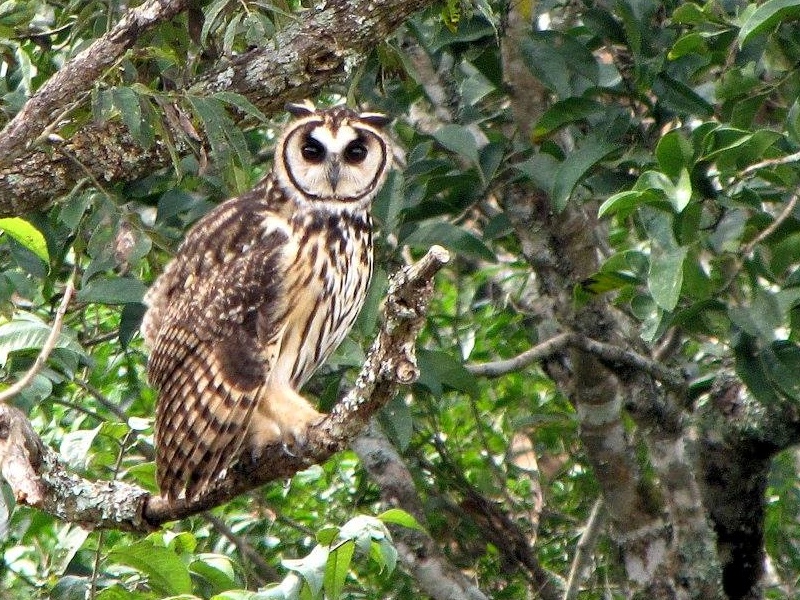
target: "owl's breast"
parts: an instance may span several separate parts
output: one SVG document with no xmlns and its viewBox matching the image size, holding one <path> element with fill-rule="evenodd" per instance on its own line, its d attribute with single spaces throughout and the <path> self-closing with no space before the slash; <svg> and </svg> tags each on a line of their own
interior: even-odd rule
<svg viewBox="0 0 800 600">
<path fill-rule="evenodd" d="M 352 327 L 364 303 L 372 274 L 373 260 L 371 223 L 366 216 L 354 224 L 343 218 L 330 221 L 316 233 L 303 227 L 297 229 L 296 256 L 286 256 L 291 262 L 286 271 L 285 288 L 289 305 L 279 355 L 271 375 L 274 381 L 286 382 L 298 390 L 343 340 Z"/>
</svg>

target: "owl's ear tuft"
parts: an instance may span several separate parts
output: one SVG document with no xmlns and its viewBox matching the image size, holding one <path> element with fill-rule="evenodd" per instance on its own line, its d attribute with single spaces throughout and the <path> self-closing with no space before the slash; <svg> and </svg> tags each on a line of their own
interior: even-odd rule
<svg viewBox="0 0 800 600">
<path fill-rule="evenodd" d="M 301 103 L 287 103 L 285 106 L 285 110 L 295 117 L 301 118 L 310 116 L 316 112 L 316 107 L 310 100 L 306 99 Z"/>
<path fill-rule="evenodd" d="M 368 124 L 378 128 L 383 128 L 391 122 L 391 118 L 383 113 L 369 112 L 363 112 L 359 114 L 359 119 L 367 123 Z"/>
</svg>

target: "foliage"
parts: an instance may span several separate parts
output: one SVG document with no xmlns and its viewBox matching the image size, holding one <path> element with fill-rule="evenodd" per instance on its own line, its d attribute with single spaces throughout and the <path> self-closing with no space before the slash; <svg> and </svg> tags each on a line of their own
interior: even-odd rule
<svg viewBox="0 0 800 600">
<path fill-rule="evenodd" d="M 393 132 L 403 157 L 375 204 L 379 265 L 368 304 L 353 333 L 307 389 L 327 409 L 352 379 L 374 328 L 388 273 L 435 242 L 453 250 L 459 260 L 439 278 L 436 304 L 419 346 L 420 381 L 386 408 L 380 421 L 412 471 L 425 511 L 426 527 L 454 565 L 471 571 L 491 598 L 525 598 L 530 576 L 490 533 L 470 497 L 488 498 L 529 534 L 540 517 L 534 553 L 544 569 L 566 577 L 582 527 L 599 492 L 578 437 L 575 409 L 536 365 L 492 381 L 473 376 L 464 364 L 513 357 L 553 333 L 537 304 L 536 281 L 502 200 L 508 188 L 523 182 L 548 196 L 552 214 L 581 205 L 607 229 L 600 270 L 574 286 L 575 304 L 604 300 L 639 322 L 642 343 L 656 346 L 673 327 L 686 337 L 675 363 L 691 372 L 693 400 L 701 400 L 718 368 L 730 364 L 763 406 L 800 398 L 797 370 L 800 360 L 800 212 L 797 207 L 800 95 L 798 2 L 621 2 L 615 3 L 523 2 L 520 11 L 535 10 L 521 36 L 511 36 L 505 3 L 450 3 L 416 16 L 370 55 L 348 85 L 329 89 L 320 103 L 352 99 L 397 117 Z M 25 409 L 42 437 L 77 471 L 96 479 L 121 478 L 155 491 L 151 444 L 155 396 L 145 381 L 146 352 L 136 332 L 143 313 L 142 296 L 192 223 L 217 202 L 250 188 L 266 170 L 280 115 L 270 118 L 239 94 L 193 95 L 185 83 L 220 59 L 263 43 L 298 16 L 300 4 L 211 0 L 194 5 L 203 15 L 189 13 L 146 34 L 118 65 L 96 83 L 88 102 L 71 107 L 63 137 L 90 121 L 120 120 L 140 145 L 169 144 L 174 164 L 129 185 L 86 181 L 47 210 L 0 221 L 0 368 L 11 383 L 32 365 L 73 264 L 79 268 L 79 292 L 48 365 L 13 403 Z M 400 513 L 381 514 L 380 492 L 350 451 L 290 479 L 143 538 L 118 532 L 91 532 L 15 505 L 7 493 L 0 507 L 1 583 L 11 598 L 49 597 L 124 600 L 171 597 L 219 599 L 417 597 L 416 582 L 399 568 L 387 523 L 418 526 Z M 90 0 L 8 0 L 0 3 L 0 115 L 7 120 L 61 64 L 114 22 L 120 9 Z M 793 585 L 800 563 L 795 533 L 799 515 L 793 457 L 783 455 L 772 473 L 766 524 L 767 548 L 780 580 Z M 518 56 L 549 102 L 529 127 L 517 120 L 505 81 L 519 77 L 500 48 Z M 611 541 L 600 543 L 583 598 L 622 597 L 624 578 Z M 180 130 L 161 115 L 173 103 L 182 114 Z M 540 515 L 535 499 L 540 488 L 547 508 Z M 243 542 L 264 559 L 254 563 Z"/>
</svg>

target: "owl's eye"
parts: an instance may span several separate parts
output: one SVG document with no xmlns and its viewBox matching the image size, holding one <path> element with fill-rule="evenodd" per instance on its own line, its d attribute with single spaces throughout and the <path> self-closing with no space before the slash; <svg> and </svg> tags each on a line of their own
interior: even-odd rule
<svg viewBox="0 0 800 600">
<path fill-rule="evenodd" d="M 367 148 L 364 143 L 358 140 L 354 140 L 345 147 L 344 153 L 344 157 L 347 162 L 353 164 L 357 164 L 363 162 L 367 155 Z"/>
<path fill-rule="evenodd" d="M 317 140 L 309 136 L 305 141 L 301 149 L 301 153 L 304 159 L 309 162 L 316 163 L 322 162 L 325 157 L 326 151 L 323 145 Z"/>
</svg>

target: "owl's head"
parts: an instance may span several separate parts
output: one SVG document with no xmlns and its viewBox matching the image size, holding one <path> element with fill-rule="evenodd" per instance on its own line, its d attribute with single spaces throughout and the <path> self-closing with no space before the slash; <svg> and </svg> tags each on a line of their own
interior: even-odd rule
<svg viewBox="0 0 800 600">
<path fill-rule="evenodd" d="M 274 160 L 274 169 L 277 182 L 286 192 L 295 194 L 309 202 L 320 202 L 362 206 L 368 204 L 383 184 L 391 164 L 392 156 L 390 143 L 383 130 L 390 120 L 385 114 L 367 112 L 359 113 L 343 107 L 318 110 L 310 103 L 288 105 L 287 110 L 295 117 L 277 142 Z"/>
</svg>

